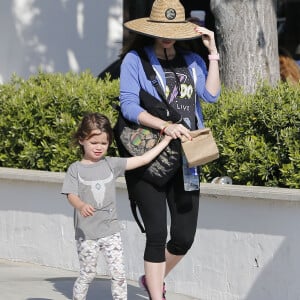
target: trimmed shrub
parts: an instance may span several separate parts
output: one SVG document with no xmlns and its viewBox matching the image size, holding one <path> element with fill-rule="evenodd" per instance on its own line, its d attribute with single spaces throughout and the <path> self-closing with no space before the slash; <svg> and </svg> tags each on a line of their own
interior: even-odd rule
<svg viewBox="0 0 300 300">
<path fill-rule="evenodd" d="M 238 91 L 233 92 L 223 89 L 219 102 L 215 105 L 203 105 L 206 126 L 212 128 L 220 149 L 220 157 L 216 162 L 203 167 L 204 181 L 208 181 L 217 176 L 227 175 L 232 178 L 235 184 L 264 186 L 300 188 L 300 89 L 286 84 L 280 84 L 275 88 L 262 85 L 254 95 L 246 95 Z"/>
<path fill-rule="evenodd" d="M 109 105 L 118 94 L 119 86 L 117 81 L 106 80 L 97 82 L 90 72 L 85 72 L 78 75 L 73 73 L 61 74 L 51 74 L 41 73 L 31 77 L 26 81 L 16 76 L 13 77 L 10 83 L 0 86 L 0 111 L 1 115 L 0 124 L 0 138 L 2 142 L 0 146 L 0 166 L 8 167 L 54 171 L 65 171 L 69 164 L 79 158 L 79 149 L 71 147 L 71 137 L 84 113 L 97 111 L 107 115 L 113 122 L 116 117 L 116 111 Z M 108 155 L 116 155 L 116 147 L 113 145 Z"/>
<path fill-rule="evenodd" d="M 65 171 L 71 162 L 80 158 L 78 149 L 70 146 L 71 137 L 84 113 L 94 111 L 101 112 L 109 117 L 113 126 L 116 120 L 117 114 L 111 105 L 119 94 L 119 80 L 110 80 L 109 76 L 104 80 L 97 81 L 89 71 L 79 74 L 47 74 L 41 72 L 27 80 L 14 76 L 9 83 L 0 85 L 0 137 L 2 142 L 0 146 L 0 166 L 7 167 L 56 171 Z M 245 95 L 240 91 L 230 91 L 223 88 L 219 101 L 215 105 L 202 103 L 206 127 L 211 127 L 220 150 L 220 159 L 202 167 L 202 182 L 209 182 L 215 177 L 227 175 L 232 178 L 234 184 L 300 188 L 300 89 L 286 84 L 280 84 L 275 88 L 263 85 L 254 95 Z M 119 155 L 114 143 L 109 151 L 108 155 Z"/>
</svg>

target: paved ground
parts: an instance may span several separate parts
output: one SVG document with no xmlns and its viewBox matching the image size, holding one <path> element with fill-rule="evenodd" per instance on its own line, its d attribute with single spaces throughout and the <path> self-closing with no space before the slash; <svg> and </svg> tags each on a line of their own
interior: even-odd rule
<svg viewBox="0 0 300 300">
<path fill-rule="evenodd" d="M 14 262 L 7 260 L 0 259 L 0 300 L 59 300 L 72 299 L 72 289 L 74 281 L 77 276 L 77 272 L 69 271 L 22 262 Z M 87 300 L 111 300 L 110 287 L 110 281 L 105 277 L 99 277 L 95 279 L 90 288 Z M 129 281 L 128 284 L 128 300 L 137 300 L 148 299 L 145 292 L 137 286 L 137 283 Z M 198 300 L 182 295 L 169 293 L 168 291 L 167 296 L 167 300 Z"/>
</svg>

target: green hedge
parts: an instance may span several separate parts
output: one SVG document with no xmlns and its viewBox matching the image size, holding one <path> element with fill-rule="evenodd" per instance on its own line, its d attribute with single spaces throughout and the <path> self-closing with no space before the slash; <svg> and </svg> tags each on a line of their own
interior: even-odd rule
<svg viewBox="0 0 300 300">
<path fill-rule="evenodd" d="M 70 146 L 70 138 L 83 114 L 88 111 L 98 111 L 107 115 L 114 125 L 118 113 L 110 105 L 118 95 L 120 82 L 107 80 L 97 82 L 93 75 L 89 71 L 78 74 L 69 73 L 65 74 L 47 74 L 41 72 L 25 81 L 16 76 L 7 84 L 0 85 L 0 137 L 2 142 L 0 146 L 0 166 L 55 171 L 65 171 L 68 165 L 80 156 L 77 149 Z M 220 159 L 203 167 L 202 182 L 210 182 L 214 177 L 227 175 L 232 178 L 234 184 L 300 188 L 300 89 L 286 84 L 281 84 L 275 88 L 263 86 L 253 95 L 245 95 L 239 91 L 230 91 L 223 89 L 220 99 L 216 105 L 203 104 L 206 126 L 211 127 L 220 149 Z M 117 150 L 114 144 L 109 151 L 109 155 L 117 155 Z"/>
<path fill-rule="evenodd" d="M 97 82 L 89 71 L 78 75 L 70 73 L 64 74 L 51 74 L 41 73 L 31 77 L 26 81 L 15 76 L 10 83 L 0 86 L 0 111 L 1 115 L 0 124 L 0 138 L 2 142 L 0 146 L 0 166 L 8 167 L 56 171 L 64 171 L 70 163 L 79 157 L 79 150 L 71 146 L 71 136 L 84 113 L 90 111 L 97 111 L 105 113 L 111 120 L 115 120 L 116 112 L 110 105 L 111 101 L 118 93 L 118 83 L 107 80 Z M 110 156 L 116 154 L 116 149 L 113 145 L 109 152 Z"/>
<path fill-rule="evenodd" d="M 290 86 L 286 84 L 281 84 L 274 88 L 263 86 L 253 95 L 245 95 L 241 92 L 223 90 L 220 99 L 216 105 L 204 105 L 204 113 L 206 120 L 206 126 L 211 127 L 218 142 L 221 155 L 217 161 L 203 168 L 205 180 L 209 181 L 214 177 L 222 175 L 229 175 L 235 184 L 281 187 L 300 188 L 300 88 Z"/>
</svg>

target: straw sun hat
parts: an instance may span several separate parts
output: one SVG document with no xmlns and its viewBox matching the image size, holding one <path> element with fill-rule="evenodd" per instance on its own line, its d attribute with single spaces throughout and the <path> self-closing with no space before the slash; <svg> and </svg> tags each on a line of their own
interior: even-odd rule
<svg viewBox="0 0 300 300">
<path fill-rule="evenodd" d="M 153 4 L 151 12 L 150 17 L 136 19 L 124 23 L 125 27 L 130 30 L 137 33 L 150 36 L 170 39 L 181 40 L 188 39 L 199 38 L 199 34 L 195 30 L 196 25 L 192 23 L 185 20 L 185 11 L 183 6 L 179 0 L 155 0 Z"/>
</svg>

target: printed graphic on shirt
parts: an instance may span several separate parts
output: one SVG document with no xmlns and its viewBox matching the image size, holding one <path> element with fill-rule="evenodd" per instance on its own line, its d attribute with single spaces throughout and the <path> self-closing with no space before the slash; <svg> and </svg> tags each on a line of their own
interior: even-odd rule
<svg viewBox="0 0 300 300">
<path fill-rule="evenodd" d="M 103 207 L 103 203 L 106 190 L 106 184 L 112 181 L 113 179 L 113 174 L 111 173 L 110 172 L 110 176 L 105 179 L 100 180 L 88 181 L 81 178 L 79 174 L 78 175 L 79 182 L 84 185 L 91 188 L 90 189 L 91 191 L 94 199 L 97 205 L 97 207 L 98 209 Z"/>
<path fill-rule="evenodd" d="M 173 72 L 166 72 L 165 74 L 167 82 L 171 83 L 175 80 L 174 84 L 170 84 L 174 87 L 171 87 L 167 84 L 166 91 L 166 96 L 169 100 L 170 105 L 176 99 L 177 96 L 183 99 L 190 99 L 192 98 L 194 89 L 193 90 L 193 85 L 187 82 L 188 77 L 186 74 L 178 73 L 176 74 L 178 78 L 180 85 L 180 96 L 179 94 L 178 85 L 176 84 L 176 80 Z"/>
<path fill-rule="evenodd" d="M 180 113 L 185 120 L 187 124 L 191 129 L 195 129 L 195 95 L 194 84 L 192 79 L 187 68 L 175 68 L 177 79 L 173 71 L 166 70 L 165 74 L 166 78 L 166 95 L 169 102 L 175 110 L 176 109 Z M 179 83 L 180 85 L 180 92 L 179 89 Z"/>
</svg>

